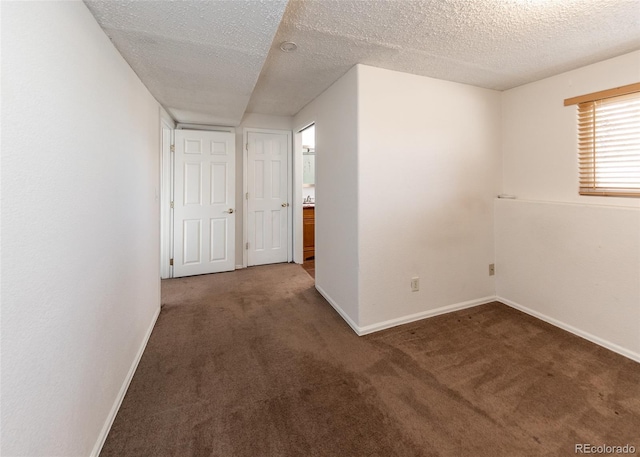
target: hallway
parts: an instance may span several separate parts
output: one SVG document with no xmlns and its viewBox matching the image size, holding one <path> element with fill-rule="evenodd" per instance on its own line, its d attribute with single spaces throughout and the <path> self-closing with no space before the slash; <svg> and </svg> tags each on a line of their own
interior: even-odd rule
<svg viewBox="0 0 640 457">
<path fill-rule="evenodd" d="M 598 437 L 599 442 L 636 444 L 640 417 L 640 366 L 632 361 L 501 304 L 493 303 L 358 337 L 313 287 L 313 280 L 299 264 L 278 264 L 223 273 L 162 281 L 163 308 L 148 345 L 103 450 L 101 457 L 164 456 L 507 456 L 566 455 L 573 452 L 574 443 Z"/>
</svg>

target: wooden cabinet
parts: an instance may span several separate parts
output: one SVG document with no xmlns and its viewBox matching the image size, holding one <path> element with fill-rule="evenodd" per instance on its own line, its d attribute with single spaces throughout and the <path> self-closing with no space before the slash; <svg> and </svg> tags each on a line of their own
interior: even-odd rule
<svg viewBox="0 0 640 457">
<path fill-rule="evenodd" d="M 303 210 L 303 261 L 313 260 L 315 256 L 315 207 L 305 207 Z"/>
</svg>

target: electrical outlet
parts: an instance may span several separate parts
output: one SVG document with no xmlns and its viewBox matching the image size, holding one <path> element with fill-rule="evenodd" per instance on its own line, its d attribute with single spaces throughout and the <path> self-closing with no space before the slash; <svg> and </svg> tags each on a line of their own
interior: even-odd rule
<svg viewBox="0 0 640 457">
<path fill-rule="evenodd" d="M 418 277 L 414 277 L 412 278 L 411 279 L 411 291 L 414 292 L 419 291 L 419 279 Z"/>
<path fill-rule="evenodd" d="M 495 264 L 489 264 L 489 275 L 491 276 L 495 275 Z"/>
</svg>

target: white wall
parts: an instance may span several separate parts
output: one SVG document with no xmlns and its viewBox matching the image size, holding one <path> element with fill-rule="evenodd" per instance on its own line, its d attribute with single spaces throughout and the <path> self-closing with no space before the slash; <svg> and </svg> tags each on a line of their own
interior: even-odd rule
<svg viewBox="0 0 640 457">
<path fill-rule="evenodd" d="M 493 221 L 493 200 L 500 187 L 500 92 L 367 66 L 359 66 L 358 77 L 358 188 L 360 291 L 360 327 L 365 332 L 436 312 L 488 301 L 494 296 L 494 279 L 488 275 L 488 265 L 494 262 Z M 410 284 L 412 276 L 420 277 L 420 291 L 411 293 Z"/>
<path fill-rule="evenodd" d="M 296 132 L 315 121 L 316 131 L 316 207 L 315 212 L 316 234 L 315 242 L 316 262 L 316 287 L 353 327 L 358 325 L 358 273 L 359 269 L 357 250 L 358 203 L 357 116 L 357 67 L 354 67 L 329 88 L 299 112 L 294 119 L 294 128 Z M 301 178 L 302 172 L 301 165 L 297 170 Z"/>
<path fill-rule="evenodd" d="M 160 306 L 159 259 L 159 106 L 119 54 L 82 2 L 2 2 L 2 294 L 1 455 L 12 456 L 85 456 L 97 451 Z"/>
<path fill-rule="evenodd" d="M 496 200 L 497 292 L 500 300 L 632 358 L 640 361 L 640 213 L 637 209 L 608 206 L 542 202 L 519 200 Z"/>
<path fill-rule="evenodd" d="M 627 206 L 640 207 L 640 199 L 582 196 L 578 194 L 576 118 L 577 120 L 577 106 L 564 107 L 564 99 L 640 81 L 640 51 L 632 53 L 548 78 L 503 92 L 502 97 L 503 123 L 503 192 L 514 195 L 521 199 L 548 201 L 574 202 L 584 204 L 596 204 L 612 206 Z"/>
<path fill-rule="evenodd" d="M 640 81 L 640 52 L 635 52 L 503 92 L 503 192 L 518 196 L 516 201 L 496 201 L 496 293 L 502 300 L 635 359 L 640 360 L 640 199 L 613 197 L 590 197 L 578 195 L 576 121 L 576 106 L 563 107 L 563 99 Z"/>
<path fill-rule="evenodd" d="M 304 187 L 302 190 L 302 196 L 303 200 L 307 198 L 307 197 L 311 198 L 311 201 L 314 202 L 315 200 L 315 186 L 311 187 Z"/>
<path fill-rule="evenodd" d="M 243 194 L 243 165 L 245 149 L 243 142 L 243 129 L 248 128 L 252 128 L 269 129 L 291 131 L 293 123 L 293 117 L 289 116 L 283 116 L 269 115 L 254 113 L 245 113 L 241 123 L 236 129 L 236 213 L 236 232 L 235 236 L 236 242 L 236 266 L 243 266 L 243 254 L 245 250 L 243 244 L 243 215 L 242 206 L 245 201 Z"/>
</svg>

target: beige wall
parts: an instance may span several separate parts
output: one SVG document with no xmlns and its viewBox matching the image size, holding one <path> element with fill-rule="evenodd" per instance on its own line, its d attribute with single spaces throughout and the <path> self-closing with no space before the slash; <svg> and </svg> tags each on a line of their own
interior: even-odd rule
<svg viewBox="0 0 640 457">
<path fill-rule="evenodd" d="M 564 107 L 564 99 L 640 81 L 640 51 L 632 53 L 548 78 L 503 92 L 502 97 L 503 121 L 502 125 L 503 151 L 503 191 L 522 199 L 599 205 L 640 207 L 640 199 L 591 197 L 578 195 L 576 116 L 576 106 Z"/>
<path fill-rule="evenodd" d="M 98 452 L 160 307 L 159 254 L 160 249 L 159 178 L 160 107 L 117 51 L 82 2 L 7 2 L 2 4 L 2 308 L 1 335 L 2 365 L 1 454 L 9 456 L 87 456 Z"/>
<path fill-rule="evenodd" d="M 358 175 L 357 76 L 357 66 L 352 69 L 297 114 L 294 119 L 295 132 L 315 121 L 316 126 L 316 206 L 315 213 L 316 235 L 316 287 L 353 327 L 358 325 L 358 235 Z M 300 175 L 303 168 L 299 167 Z"/>
<path fill-rule="evenodd" d="M 500 92 L 471 86 L 361 65 L 358 74 L 358 120 L 359 132 L 358 183 L 360 306 L 360 325 L 363 331 L 369 331 L 443 310 L 490 301 L 494 294 L 494 278 L 488 275 L 488 265 L 494 262 L 493 221 L 493 199 L 500 189 Z M 413 276 L 420 278 L 420 290 L 412 293 L 410 283 Z"/>
<path fill-rule="evenodd" d="M 564 328 L 640 361 L 640 199 L 615 197 L 590 197 L 578 195 L 576 121 L 576 106 L 563 107 L 563 99 L 640 81 L 640 51 L 638 51 L 503 92 L 503 191 L 519 198 L 513 201 L 496 201 L 496 219 L 497 295 L 505 301 Z"/>
</svg>

